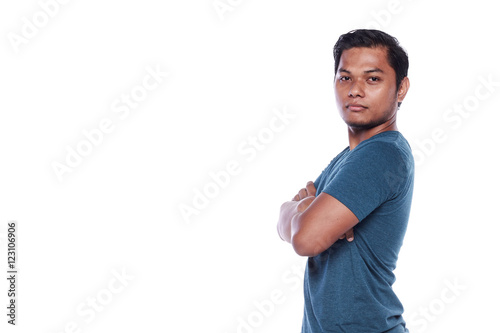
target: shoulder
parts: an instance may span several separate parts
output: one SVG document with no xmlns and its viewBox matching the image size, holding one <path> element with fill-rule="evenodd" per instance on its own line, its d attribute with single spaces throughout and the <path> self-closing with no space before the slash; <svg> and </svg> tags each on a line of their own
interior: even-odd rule
<svg viewBox="0 0 500 333">
<path fill-rule="evenodd" d="M 351 153 L 351 158 L 358 160 L 364 160 L 368 163 L 372 163 L 375 162 L 390 166 L 401 165 L 409 169 L 413 169 L 413 156 L 409 145 L 407 141 L 401 133 L 396 131 L 389 131 L 380 133 L 360 143 Z"/>
<path fill-rule="evenodd" d="M 391 191 L 394 194 L 402 190 L 410 188 L 414 177 L 414 161 L 410 146 L 404 137 L 398 132 L 384 132 L 360 143 L 352 152 L 353 154 L 350 156 L 351 170 L 356 169 L 368 176 L 374 176 L 380 179 Z"/>
</svg>

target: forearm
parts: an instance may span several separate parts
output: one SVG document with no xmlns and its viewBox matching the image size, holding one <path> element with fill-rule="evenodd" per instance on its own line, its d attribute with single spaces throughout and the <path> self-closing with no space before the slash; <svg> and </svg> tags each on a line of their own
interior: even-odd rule
<svg viewBox="0 0 500 333">
<path fill-rule="evenodd" d="M 280 214 L 277 227 L 278 233 L 283 240 L 293 245 L 292 241 L 295 235 L 300 229 L 300 223 L 296 220 L 300 219 L 301 215 L 314 200 L 316 194 L 316 190 L 313 182 L 309 181 L 305 188 L 301 189 L 295 197 L 290 201 L 283 203 L 280 210 Z"/>
<path fill-rule="evenodd" d="M 280 214 L 277 227 L 278 233 L 283 240 L 291 244 L 292 234 L 292 219 L 299 213 L 297 209 L 298 203 L 297 201 L 288 201 L 281 205 Z"/>
<path fill-rule="evenodd" d="M 277 226 L 278 233 L 281 238 L 292 245 L 296 253 L 303 256 L 313 256 L 318 254 L 325 250 L 339 239 L 347 238 L 349 242 L 353 241 L 354 237 L 352 228 L 359 222 L 357 216 L 343 204 L 332 196 L 323 193 L 316 197 L 316 190 L 313 182 L 308 182 L 305 188 L 301 189 L 297 195 L 290 201 L 283 203 L 280 210 L 280 214 Z"/>
</svg>

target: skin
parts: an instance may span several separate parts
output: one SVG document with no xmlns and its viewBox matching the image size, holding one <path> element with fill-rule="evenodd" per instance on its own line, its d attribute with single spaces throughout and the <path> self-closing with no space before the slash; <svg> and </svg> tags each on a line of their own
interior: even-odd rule
<svg viewBox="0 0 500 333">
<path fill-rule="evenodd" d="M 347 49 L 342 53 L 335 79 L 335 93 L 338 109 L 341 117 L 347 125 L 350 150 L 354 149 L 359 143 L 379 133 L 386 131 L 397 131 L 396 119 L 398 108 L 398 103 L 403 101 L 409 88 L 409 81 L 407 77 L 403 79 L 399 87 L 396 86 L 396 73 L 389 63 L 386 49 L 382 47 L 368 48 L 363 47 Z M 315 256 L 326 250 L 339 239 L 346 237 L 348 241 L 353 241 L 354 237 L 352 228 L 359 222 L 357 218 L 348 208 L 335 198 L 326 193 L 321 193 L 316 198 L 316 189 L 311 181 L 290 200 L 282 204 L 278 224 L 278 233 L 283 240 L 291 243 L 296 253 L 302 256 Z"/>
</svg>

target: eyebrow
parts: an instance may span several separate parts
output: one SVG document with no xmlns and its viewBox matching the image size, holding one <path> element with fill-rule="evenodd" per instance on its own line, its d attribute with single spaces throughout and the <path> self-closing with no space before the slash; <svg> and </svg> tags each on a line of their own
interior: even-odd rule
<svg viewBox="0 0 500 333">
<path fill-rule="evenodd" d="M 365 74 L 380 72 L 380 73 L 384 73 L 384 71 L 379 68 L 375 68 L 373 69 L 372 69 L 364 71 Z M 350 74 L 352 73 L 346 69 L 342 68 L 341 68 L 337 71 L 342 72 L 344 72 Z"/>
</svg>

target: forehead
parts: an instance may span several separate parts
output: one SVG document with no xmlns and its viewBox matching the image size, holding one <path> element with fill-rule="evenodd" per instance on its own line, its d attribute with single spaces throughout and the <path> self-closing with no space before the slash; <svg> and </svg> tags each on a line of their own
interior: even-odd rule
<svg viewBox="0 0 500 333">
<path fill-rule="evenodd" d="M 363 71 L 376 68 L 389 72 L 394 71 L 388 62 L 387 49 L 384 47 L 376 47 L 372 48 L 364 47 L 356 47 L 343 51 L 339 63 L 339 71 L 342 69 L 352 72 L 358 70 Z"/>
</svg>

